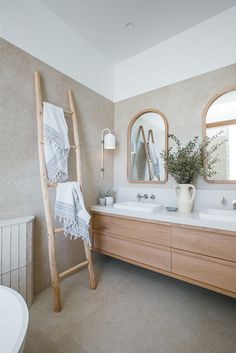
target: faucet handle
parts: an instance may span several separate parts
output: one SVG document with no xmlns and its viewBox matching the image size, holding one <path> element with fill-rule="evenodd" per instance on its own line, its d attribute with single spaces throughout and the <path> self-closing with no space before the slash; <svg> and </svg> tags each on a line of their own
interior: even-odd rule
<svg viewBox="0 0 236 353">
<path fill-rule="evenodd" d="M 226 205 L 227 203 L 227 198 L 226 200 L 224 196 L 221 202 L 222 205 Z"/>
<path fill-rule="evenodd" d="M 142 196 L 139 192 L 136 196 L 138 199 L 138 201 L 141 201 L 142 198 L 147 199 L 148 199 L 148 195 L 146 194 L 145 194 Z"/>
<path fill-rule="evenodd" d="M 142 196 L 141 195 L 139 192 L 136 196 L 136 197 L 138 200 L 139 201 L 140 201 Z"/>
<path fill-rule="evenodd" d="M 233 200 L 232 203 L 234 211 L 235 209 L 236 211 L 236 200 Z"/>
<path fill-rule="evenodd" d="M 154 194 L 151 194 L 150 199 L 154 200 L 156 197 Z"/>
</svg>

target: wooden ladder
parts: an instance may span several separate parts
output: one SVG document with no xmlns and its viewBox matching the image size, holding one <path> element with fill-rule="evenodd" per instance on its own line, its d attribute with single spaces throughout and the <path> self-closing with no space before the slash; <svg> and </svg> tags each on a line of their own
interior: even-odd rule
<svg viewBox="0 0 236 353">
<path fill-rule="evenodd" d="M 63 232 L 63 228 L 55 228 L 53 225 L 53 220 L 49 198 L 48 187 L 56 187 L 58 183 L 50 183 L 47 178 L 44 149 L 43 122 L 43 100 L 42 95 L 41 80 L 39 72 L 35 72 L 34 75 L 35 85 L 36 101 L 37 121 L 38 143 L 40 174 L 42 192 L 45 214 L 48 236 L 49 260 L 50 264 L 51 280 L 53 292 L 53 308 L 55 312 L 61 311 L 60 280 L 82 268 L 88 266 L 90 286 L 91 290 L 96 288 L 96 282 L 93 268 L 93 264 L 89 245 L 84 241 L 84 246 L 86 259 L 87 260 L 68 269 L 61 273 L 57 272 L 55 244 L 55 234 Z M 75 149 L 76 161 L 76 177 L 80 184 L 82 190 L 81 159 L 77 120 L 75 106 L 72 92 L 69 88 L 67 92 L 70 111 L 64 110 L 65 118 L 72 118 L 73 134 L 75 144 L 70 147 Z"/>
</svg>

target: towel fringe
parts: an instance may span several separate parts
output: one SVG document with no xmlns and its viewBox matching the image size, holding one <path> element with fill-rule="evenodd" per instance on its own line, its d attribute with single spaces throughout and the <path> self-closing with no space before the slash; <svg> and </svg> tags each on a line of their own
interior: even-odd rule
<svg viewBox="0 0 236 353">
<path fill-rule="evenodd" d="M 58 219 L 60 223 L 64 223 L 63 224 L 64 231 L 63 232 L 65 237 L 69 237 L 71 240 L 75 240 L 79 238 L 80 238 L 84 241 L 86 241 L 91 247 L 90 237 L 89 239 L 85 236 L 80 233 L 79 230 L 79 222 L 76 220 L 72 220 L 68 218 L 64 217 L 55 216 L 55 219 Z M 89 229 L 90 227 L 89 222 L 86 222 L 86 223 Z M 75 234 L 74 230 L 77 229 L 78 229 L 78 233 Z"/>
</svg>

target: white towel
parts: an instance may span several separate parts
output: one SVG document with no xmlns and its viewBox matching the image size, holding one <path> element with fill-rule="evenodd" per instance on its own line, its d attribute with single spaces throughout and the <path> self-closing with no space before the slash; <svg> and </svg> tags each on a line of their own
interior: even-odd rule
<svg viewBox="0 0 236 353">
<path fill-rule="evenodd" d="M 57 187 L 56 198 L 54 210 L 55 217 L 58 217 L 61 222 L 62 220 L 65 235 L 68 235 L 75 239 L 80 237 L 84 240 L 90 245 L 89 228 L 90 214 L 86 211 L 82 194 L 79 182 L 67 182 L 65 183 L 59 183 Z"/>
<path fill-rule="evenodd" d="M 138 141 L 136 145 L 136 153 L 133 160 L 132 171 L 132 176 L 134 179 L 143 180 L 145 179 L 146 167 L 146 158 L 144 142 Z"/>
<path fill-rule="evenodd" d="M 149 155 L 152 172 L 154 177 L 156 177 L 159 181 L 160 179 L 160 168 L 158 154 L 157 148 L 155 144 L 153 142 L 149 141 L 148 144 Z"/>
<path fill-rule="evenodd" d="M 69 143 L 68 134 L 68 128 L 64 116 L 64 112 L 62 108 L 53 105 L 49 103 L 43 102 L 43 118 L 44 140 L 45 158 L 48 181 L 53 182 L 62 182 L 68 180 L 68 166 L 67 161 L 70 147 Z"/>
</svg>

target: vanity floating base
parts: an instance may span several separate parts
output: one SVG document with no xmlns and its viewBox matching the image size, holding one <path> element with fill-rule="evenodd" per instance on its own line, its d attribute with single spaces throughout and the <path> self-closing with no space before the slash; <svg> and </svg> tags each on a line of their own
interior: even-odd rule
<svg viewBox="0 0 236 353">
<path fill-rule="evenodd" d="M 174 278 L 193 284 L 236 298 L 236 233 L 231 231 L 227 231 L 194 226 L 183 225 L 124 216 L 93 212 L 93 224 L 92 229 L 93 237 L 92 241 L 94 250 L 107 255 Z"/>
</svg>

